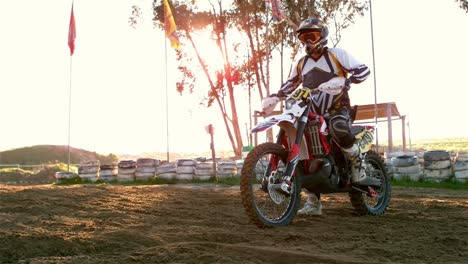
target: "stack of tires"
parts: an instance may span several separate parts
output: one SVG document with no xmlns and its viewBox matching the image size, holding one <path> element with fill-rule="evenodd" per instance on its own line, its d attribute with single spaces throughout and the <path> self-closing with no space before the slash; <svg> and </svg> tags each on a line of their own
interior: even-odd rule
<svg viewBox="0 0 468 264">
<path fill-rule="evenodd" d="M 453 170 L 455 179 L 453 179 L 457 182 L 459 182 L 463 183 L 468 182 L 468 152 L 458 152 L 456 155 L 455 160 L 453 164 Z"/>
<path fill-rule="evenodd" d="M 165 162 L 160 164 L 156 169 L 157 177 L 158 178 L 166 180 L 171 180 L 175 179 L 176 175 L 176 164 L 173 162 Z"/>
<path fill-rule="evenodd" d="M 452 173 L 451 168 L 451 157 L 449 152 L 441 150 L 435 150 L 431 151 L 425 151 L 423 155 L 424 161 L 424 181 L 439 182 L 448 180 L 451 176 Z"/>
<path fill-rule="evenodd" d="M 176 179 L 179 181 L 189 181 L 193 180 L 194 176 L 195 168 L 197 162 L 195 160 L 191 159 L 180 159 L 176 161 Z"/>
<path fill-rule="evenodd" d="M 99 160 L 95 160 L 97 161 L 82 162 L 78 167 L 78 172 L 79 176 L 82 181 L 87 181 L 96 182 L 99 178 L 100 163 Z"/>
<path fill-rule="evenodd" d="M 148 180 L 154 177 L 156 172 L 156 169 L 159 164 L 159 160 L 148 158 L 141 158 L 136 160 L 136 166 L 135 179 L 138 180 L 144 180 L 142 181 Z"/>
<path fill-rule="evenodd" d="M 235 161 L 220 161 L 217 165 L 217 177 L 220 178 L 229 178 L 237 176 L 237 166 Z"/>
<path fill-rule="evenodd" d="M 398 156 L 396 155 L 395 155 L 391 152 L 385 152 L 384 155 L 384 163 L 387 174 L 392 180 L 394 177 L 393 172 L 394 174 L 394 168 L 391 162 L 391 158 Z"/>
<path fill-rule="evenodd" d="M 237 160 L 236 162 L 237 172 L 237 176 L 240 177 L 242 173 L 242 169 L 244 164 L 244 160 Z"/>
<path fill-rule="evenodd" d="M 399 155 L 401 156 L 392 157 L 390 163 L 393 169 L 393 178 L 397 180 L 404 179 L 408 179 L 414 181 L 419 181 L 422 175 L 421 170 L 419 163 L 418 157 L 414 155 Z"/>
<path fill-rule="evenodd" d="M 399 156 L 410 155 L 405 153 L 401 151 L 395 151 L 393 152 L 385 152 L 384 155 L 384 164 L 386 168 L 387 175 L 392 179 L 394 178 L 394 170 L 395 172 L 394 166 L 392 163 L 392 159 L 394 159 Z M 399 176 L 401 175 L 397 175 L 397 178 L 401 177 Z"/>
<path fill-rule="evenodd" d="M 61 183 L 67 180 L 77 177 L 76 173 L 73 172 L 59 171 L 55 173 L 56 183 Z"/>
<path fill-rule="evenodd" d="M 127 182 L 134 181 L 135 177 L 136 167 L 136 162 L 133 160 L 123 160 L 118 163 L 118 170 L 117 181 L 122 182 Z"/>
<path fill-rule="evenodd" d="M 194 174 L 193 179 L 196 180 L 209 180 L 210 178 L 214 176 L 213 162 L 197 162 L 195 166 Z"/>
<path fill-rule="evenodd" d="M 100 174 L 99 179 L 105 181 L 111 181 L 116 180 L 118 173 L 118 168 L 117 164 L 103 164 L 105 165 L 100 165 Z"/>
</svg>

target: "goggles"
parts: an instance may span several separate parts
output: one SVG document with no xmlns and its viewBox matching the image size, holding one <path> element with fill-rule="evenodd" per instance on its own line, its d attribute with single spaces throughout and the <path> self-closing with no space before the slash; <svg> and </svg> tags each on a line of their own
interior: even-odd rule
<svg viewBox="0 0 468 264">
<path fill-rule="evenodd" d="M 321 38 L 321 32 L 316 31 L 312 31 L 310 32 L 304 33 L 299 35 L 298 37 L 302 44 L 310 43 L 313 44 L 317 43 Z"/>
</svg>

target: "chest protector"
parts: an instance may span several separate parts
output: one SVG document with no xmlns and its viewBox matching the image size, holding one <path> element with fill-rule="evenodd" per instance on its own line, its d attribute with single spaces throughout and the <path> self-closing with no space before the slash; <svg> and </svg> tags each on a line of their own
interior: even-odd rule
<svg viewBox="0 0 468 264">
<path fill-rule="evenodd" d="M 303 69 L 310 57 L 308 56 L 303 57 L 299 63 L 297 71 L 300 75 L 302 79 L 302 83 L 304 87 L 317 88 L 321 84 L 326 82 L 335 77 L 340 76 L 346 77 L 346 73 L 334 55 L 325 48 L 323 55 L 328 65 L 330 70 L 329 72 L 323 69 L 316 67 L 304 73 Z M 334 109 L 338 109 L 342 107 L 350 107 L 350 102 L 347 90 L 342 92 L 334 96 L 321 92 L 312 96 L 312 111 L 322 115 L 331 111 Z M 332 58 L 338 70 L 336 74 L 332 63 L 330 57 Z"/>
</svg>

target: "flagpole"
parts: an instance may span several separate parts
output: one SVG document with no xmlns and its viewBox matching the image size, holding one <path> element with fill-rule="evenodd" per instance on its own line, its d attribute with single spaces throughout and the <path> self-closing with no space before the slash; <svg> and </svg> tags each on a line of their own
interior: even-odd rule
<svg viewBox="0 0 468 264">
<path fill-rule="evenodd" d="M 68 111 L 68 145 L 67 150 L 68 154 L 67 167 L 67 171 L 70 172 L 70 150 L 71 128 L 71 112 L 72 90 L 72 57 L 74 50 L 75 46 L 74 42 L 76 37 L 76 29 L 74 15 L 74 1 L 72 0 L 72 5 L 71 9 L 70 20 L 68 36 L 68 45 L 70 49 L 70 69 L 69 82 L 69 86 Z"/>
<path fill-rule="evenodd" d="M 72 95 L 71 97 L 72 89 L 72 56 L 70 56 L 70 67 L 69 94 L 68 106 L 69 110 L 68 117 L 68 156 L 67 171 L 70 172 L 70 148 L 71 130 L 71 101 Z"/>
<path fill-rule="evenodd" d="M 374 37 L 373 19 L 372 6 L 372 1 L 370 0 L 369 2 L 370 18 L 371 34 L 372 52 L 373 66 L 374 86 L 374 102 L 375 122 L 376 130 L 375 128 L 376 142 L 376 150 L 378 154 L 379 152 L 378 128 L 377 126 L 378 122 L 378 118 L 377 99 L 377 90 L 376 73 L 375 58 Z"/>
<path fill-rule="evenodd" d="M 168 162 L 170 161 L 169 156 L 169 107 L 168 86 L 168 75 L 167 66 L 168 62 L 167 53 L 167 41 L 165 37 L 164 39 L 164 46 L 165 66 L 165 84 L 166 114 L 166 142 L 167 148 L 166 152 Z M 164 26 L 165 31 L 164 33 L 166 37 L 167 34 L 166 29 L 166 25 L 164 24 Z M 166 17 L 166 10 L 164 7 L 164 17 Z M 164 19 L 164 23 L 165 23 L 166 23 L 166 19 Z"/>
<path fill-rule="evenodd" d="M 170 150 L 169 145 L 169 103 L 168 90 L 168 86 L 167 82 L 168 82 L 167 62 L 167 41 L 165 41 L 165 83 L 166 103 L 166 130 L 167 150 L 167 160 L 169 163 L 169 154 Z"/>
</svg>

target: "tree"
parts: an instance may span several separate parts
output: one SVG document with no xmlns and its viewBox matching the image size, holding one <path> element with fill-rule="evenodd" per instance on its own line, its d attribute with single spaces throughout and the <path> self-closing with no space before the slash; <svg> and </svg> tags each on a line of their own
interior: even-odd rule
<svg viewBox="0 0 468 264">
<path fill-rule="evenodd" d="M 464 9 L 468 14 L 468 0 L 456 0 L 457 3 L 458 1 L 460 8 Z"/>
<path fill-rule="evenodd" d="M 205 105 L 209 107 L 216 103 L 220 111 L 233 150 L 236 156 L 240 158 L 243 145 L 237 112 L 235 92 L 239 87 L 244 87 L 252 82 L 252 89 L 257 90 L 259 99 L 270 95 L 269 74 L 269 62 L 275 51 L 279 51 L 282 60 L 284 48 L 292 49 L 294 55 L 299 48 L 299 44 L 295 36 L 295 31 L 302 20 L 307 17 L 314 16 L 320 16 L 326 22 L 332 22 L 335 28 L 332 40 L 335 45 L 339 42 L 342 30 L 353 23 L 355 15 L 362 15 L 366 5 L 356 0 L 341 1 L 337 0 L 324 1 L 302 0 L 287 0 L 283 1 L 287 16 L 286 22 L 278 23 L 271 23 L 267 18 L 271 17 L 265 7 L 263 0 L 210 0 L 211 10 L 198 10 L 194 0 L 186 1 L 174 1 L 173 12 L 179 32 L 179 37 L 186 47 L 191 47 L 194 52 L 190 52 L 185 48 L 177 52 L 178 68 L 181 74 L 180 79 L 177 84 L 177 89 L 180 93 L 193 91 L 201 88 L 195 86 L 195 80 L 199 77 L 194 74 L 197 68 L 201 69 L 208 82 Z M 210 30 L 223 63 L 223 68 L 219 70 L 211 69 L 202 56 L 193 34 L 204 30 Z M 163 30 L 164 16 L 161 0 L 154 0 L 153 7 L 155 25 Z M 133 26 L 137 23 L 142 11 L 139 7 L 135 6 L 132 11 L 130 22 Z M 237 33 L 241 34 L 246 41 L 242 44 L 228 36 Z M 199 62 L 196 66 L 193 61 Z"/>
</svg>

